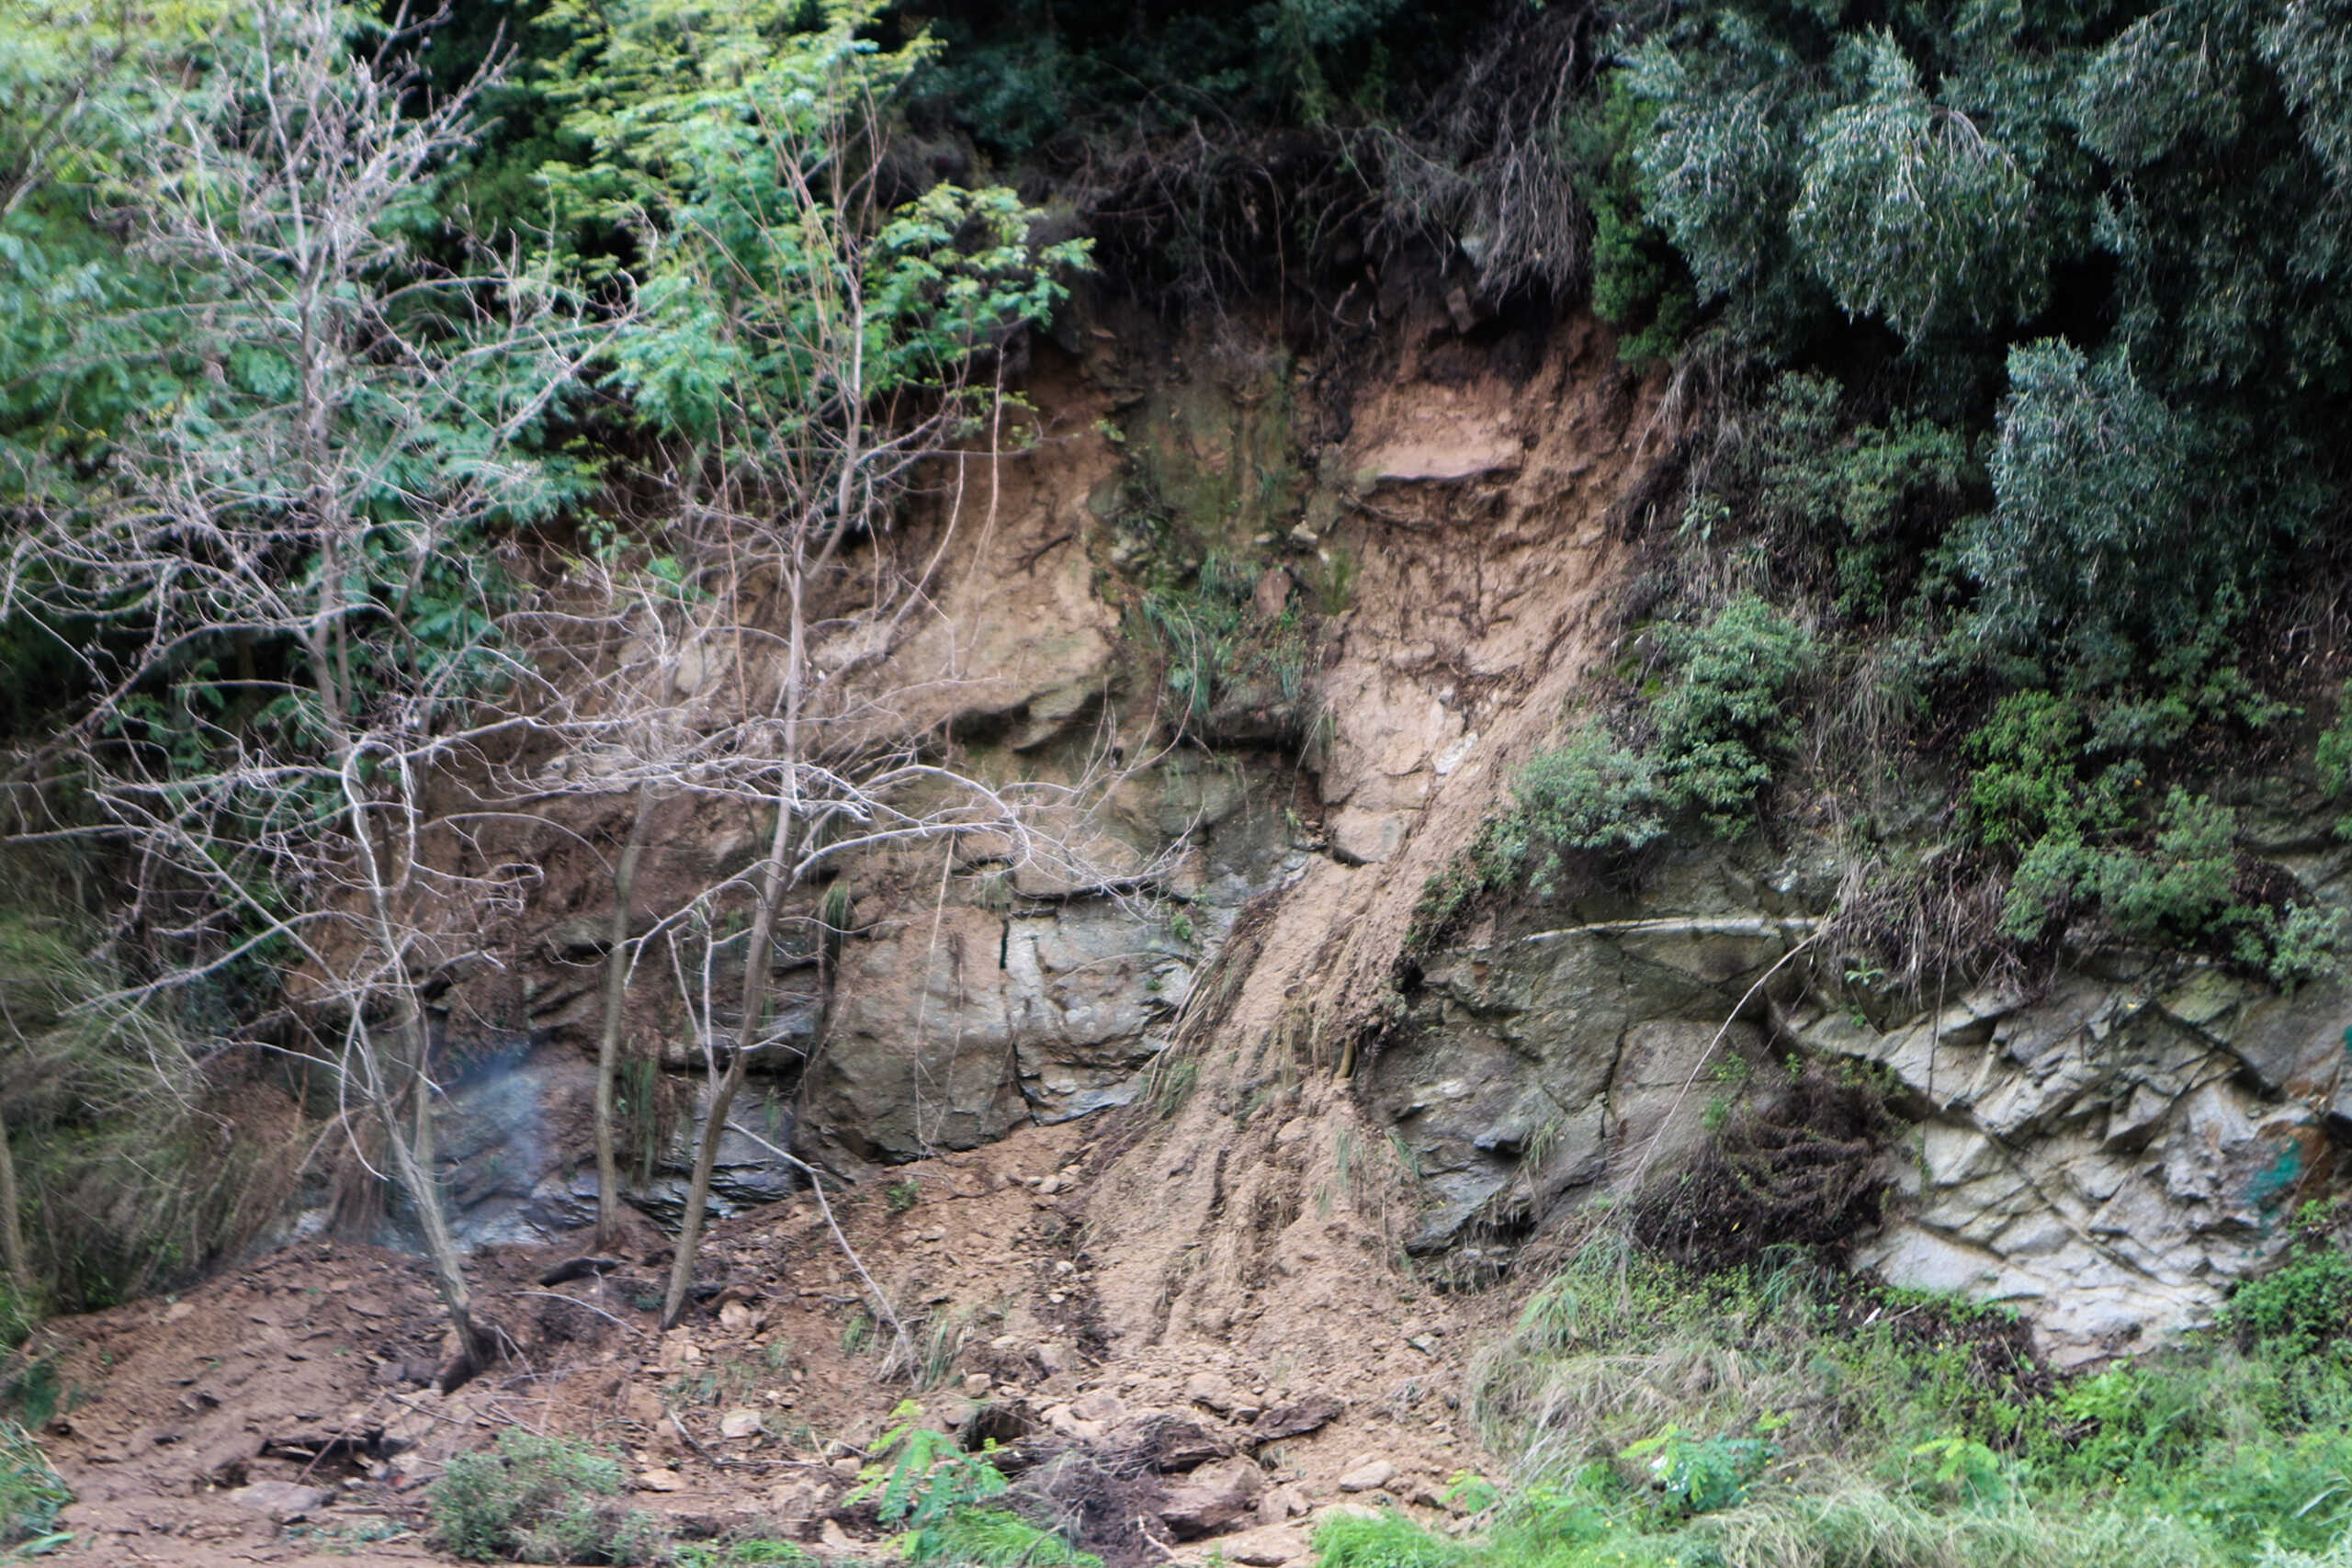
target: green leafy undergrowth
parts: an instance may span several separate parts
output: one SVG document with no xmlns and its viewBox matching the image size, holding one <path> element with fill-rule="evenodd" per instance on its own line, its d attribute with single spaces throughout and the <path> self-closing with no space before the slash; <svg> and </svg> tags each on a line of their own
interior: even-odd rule
<svg viewBox="0 0 2352 1568">
<path fill-rule="evenodd" d="M 1812 543 L 1830 558 L 1839 614 L 1875 620 L 1896 609 L 1917 570 L 1954 513 L 1985 484 L 1960 431 L 1896 412 L 1883 423 L 1849 421 L 1841 410 L 1840 386 L 1823 375 L 1792 373 L 1777 378 L 1765 396 L 1748 460 L 1759 511 L 1766 524 Z"/>
<path fill-rule="evenodd" d="M 987 1454 L 967 1453 L 950 1435 L 920 1426 L 920 1407 L 908 1402 L 893 1412 L 896 1424 L 873 1448 L 881 1458 L 862 1471 L 860 1483 L 846 1501 L 875 1500 L 880 1522 L 901 1529 L 900 1548 L 907 1560 L 917 1564 L 973 1564 L 984 1568 L 1102 1568 L 1101 1559 L 1077 1550 L 1059 1535 L 1023 1517 L 1011 1507 L 1011 1484 Z"/>
<path fill-rule="evenodd" d="M 2134 943 L 2213 953 L 2265 974 L 2283 988 L 2335 972 L 2346 917 L 2279 890 L 2293 880 L 2241 859 L 2234 812 L 2209 797 L 2175 785 L 2152 807 L 2148 754 L 2177 740 L 2193 716 L 2143 733 L 2139 707 L 2037 689 L 2005 697 L 1962 747 L 1976 767 L 1967 788 L 1977 840 L 1987 848 L 2018 856 L 2000 921 L 2003 934 L 2018 942 L 2037 942 L 2074 912 L 2094 908 L 2117 937 Z"/>
<path fill-rule="evenodd" d="M 479 1562 L 508 1560 L 547 1563 L 640 1564 L 659 1562 L 664 1551 L 663 1529 L 656 1517 L 615 1504 L 624 1489 L 623 1467 L 613 1455 L 568 1439 L 510 1430 L 501 1434 L 493 1449 L 455 1457 L 427 1497 L 441 1542 L 458 1558 Z"/>
</svg>

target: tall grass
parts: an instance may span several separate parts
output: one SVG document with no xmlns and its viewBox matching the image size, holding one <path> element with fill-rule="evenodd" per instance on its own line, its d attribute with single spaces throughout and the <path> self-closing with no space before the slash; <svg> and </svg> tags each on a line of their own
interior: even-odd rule
<svg viewBox="0 0 2352 1568">
<path fill-rule="evenodd" d="M 206 1069 L 203 1033 L 154 1001 L 125 998 L 123 978 L 87 926 L 74 917 L 20 904 L 0 907 L 0 1102 L 17 1168 L 21 1225 L 42 1300 L 8 1304 L 0 1316 L 108 1305 L 189 1275 L 250 1234 L 287 1193 L 287 1162 L 269 1157 L 295 1132 L 296 1115 L 281 1098 L 259 1096 L 250 1104 L 273 1108 L 275 1117 L 243 1114 Z"/>
<path fill-rule="evenodd" d="M 1522 1459 L 1478 1534 L 1456 1540 L 1429 1534 L 1401 1517 L 1329 1521 L 1316 1535 L 1323 1568 L 1589 1568 L 1668 1563 L 1702 1568 L 2352 1568 L 2352 1344 L 2328 1290 L 2342 1256 L 2317 1234 L 2218 1331 L 2161 1355 L 2066 1380 L 2036 1363 L 2022 1328 L 2007 1314 L 1956 1300 L 1858 1285 L 1792 1254 L 1727 1273 L 1696 1276 L 1607 1236 L 1587 1247 L 1473 1364 L 1468 1408 L 1487 1447 Z"/>
</svg>

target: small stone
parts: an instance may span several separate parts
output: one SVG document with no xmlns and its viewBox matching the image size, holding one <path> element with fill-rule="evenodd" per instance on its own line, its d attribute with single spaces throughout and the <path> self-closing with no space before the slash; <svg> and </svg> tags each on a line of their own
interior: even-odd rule
<svg viewBox="0 0 2352 1568">
<path fill-rule="evenodd" d="M 723 1437 L 732 1439 L 752 1438 L 761 1435 L 763 1428 L 761 1415 L 755 1410 L 745 1406 L 729 1410 L 722 1417 L 720 1430 Z"/>
<path fill-rule="evenodd" d="M 1397 1473 L 1396 1466 L 1386 1461 L 1375 1460 L 1349 1471 L 1340 1478 L 1338 1484 L 1342 1492 L 1358 1493 L 1376 1490 L 1387 1484 Z"/>
<path fill-rule="evenodd" d="M 855 1544 L 837 1522 L 829 1518 L 822 1522 L 820 1529 L 820 1544 L 830 1550 L 837 1552 L 853 1551 Z"/>
<path fill-rule="evenodd" d="M 723 1331 L 729 1333 L 749 1333 L 756 1325 L 755 1314 L 750 1305 L 738 1302 L 730 1302 L 722 1306 L 719 1313 L 719 1323 Z"/>
<path fill-rule="evenodd" d="M 262 1481 L 234 1489 L 226 1495 L 229 1502 L 283 1520 L 292 1520 L 330 1502 L 333 1496 L 332 1491 L 279 1481 Z"/>
<path fill-rule="evenodd" d="M 986 1373 L 973 1372 L 966 1375 L 963 1380 L 963 1388 L 967 1395 L 975 1399 L 985 1398 L 990 1392 L 991 1381 Z"/>
<path fill-rule="evenodd" d="M 1037 1183 L 1035 1190 L 1041 1195 L 1049 1196 L 1058 1193 L 1063 1188 L 1063 1178 L 1057 1173 L 1044 1179 Z"/>
<path fill-rule="evenodd" d="M 682 1476 L 674 1470 L 665 1467 L 653 1467 L 641 1472 L 638 1479 L 640 1489 L 659 1493 L 674 1493 L 683 1489 L 684 1483 Z"/>
</svg>

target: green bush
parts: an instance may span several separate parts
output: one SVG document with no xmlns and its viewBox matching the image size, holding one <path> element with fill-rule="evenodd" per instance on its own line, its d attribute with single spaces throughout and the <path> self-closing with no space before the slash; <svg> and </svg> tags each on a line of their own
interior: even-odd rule
<svg viewBox="0 0 2352 1568">
<path fill-rule="evenodd" d="M 1743 594 L 1698 628 L 1678 632 L 1668 639 L 1677 673 L 1651 710 L 1657 728 L 1657 757 L 1660 781 L 1673 805 L 1698 808 L 1721 835 L 1734 837 L 1752 823 L 1755 798 L 1770 782 L 1773 759 L 1794 747 L 1800 729 L 1790 698 L 1813 664 L 1814 648 L 1805 629 L 1758 596 Z"/>
<path fill-rule="evenodd" d="M 2110 738 L 2138 731 L 2086 698 L 2038 690 L 2006 696 L 1962 748 L 1978 764 L 1967 785 L 1975 834 L 1984 846 L 2018 855 L 1999 922 L 2004 935 L 2021 943 L 2041 941 L 2059 916 L 2074 907 L 2097 907 L 2116 935 L 2133 942 L 2211 953 L 2261 972 L 2284 989 L 2336 971 L 2346 922 L 2342 912 L 2291 899 L 2273 905 L 2242 892 L 2234 812 L 2210 798 L 2176 786 L 2168 790 L 2150 834 L 2140 829 L 2148 770 Z"/>
<path fill-rule="evenodd" d="M 1758 1438 L 1721 1436 L 1697 1438 L 1670 1424 L 1662 1431 L 1628 1447 L 1619 1457 L 1646 1468 L 1660 1506 L 1668 1516 L 1688 1516 L 1713 1512 L 1744 1501 L 1749 1488 L 1778 1451 L 1769 1443 Z"/>
<path fill-rule="evenodd" d="M 2245 1348 L 2272 1347 L 2301 1357 L 2352 1337 L 2352 1258 L 2323 1235 L 2302 1237 L 2290 1257 L 2271 1272 L 2242 1282 L 2233 1292 L 2221 1320 Z"/>
<path fill-rule="evenodd" d="M 510 1430 L 501 1433 L 493 1449 L 455 1457 L 429 1492 L 429 1506 L 441 1542 L 455 1555 L 473 1562 L 510 1560 L 556 1563 L 646 1564 L 661 1557 L 663 1542 L 659 1520 L 642 1511 L 624 1510 L 611 1501 L 624 1490 L 624 1473 L 616 1458 L 571 1440 Z"/>
<path fill-rule="evenodd" d="M 1584 174 L 1577 187 L 1593 219 L 1590 302 L 1593 312 L 1621 330 L 1618 355 L 1628 364 L 1671 359 L 1690 332 L 1698 314 L 1688 271 L 1663 231 L 1650 220 L 1645 209 L 1635 152 L 1650 135 L 1657 114 L 1656 105 L 1626 90 L 1621 74 L 1605 80 L 1600 100 L 1572 128 L 1573 151 Z"/>
<path fill-rule="evenodd" d="M 1758 506 L 1767 524 L 1820 543 L 1834 560 L 1838 609 L 1850 617 L 1879 617 L 1894 610 L 1909 573 L 1955 510 L 1983 483 L 1962 434 L 1951 427 L 1896 412 L 1883 425 L 1846 421 L 1838 383 L 1823 375 L 1792 373 L 1774 380 L 1760 409 L 1752 457 Z"/>
<path fill-rule="evenodd" d="M 1513 785 L 1520 824 L 1528 840 L 1552 849 L 1635 850 L 1646 845 L 1666 831 L 1661 810 L 1665 803 L 1655 762 L 1616 742 L 1604 727 L 1588 723 L 1560 750 L 1541 753 L 1527 764 Z"/>
<path fill-rule="evenodd" d="M 2243 449 L 2222 429 L 2177 412 L 2143 386 L 2122 353 L 2093 361 L 2067 344 L 2049 342 L 2017 348 L 2009 358 L 2009 386 L 1988 464 L 1996 503 L 1966 535 L 1960 553 L 1981 589 L 1973 623 L 1986 643 L 2039 659 L 2043 649 L 2056 647 L 2080 684 L 2124 682 L 2153 664 L 2183 675 L 2206 660 L 2249 605 L 2289 522 L 2262 479 L 2278 456 Z"/>
</svg>

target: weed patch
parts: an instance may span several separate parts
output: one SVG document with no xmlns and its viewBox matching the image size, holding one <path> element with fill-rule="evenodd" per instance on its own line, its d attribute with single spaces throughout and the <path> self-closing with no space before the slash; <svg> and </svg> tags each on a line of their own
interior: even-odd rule
<svg viewBox="0 0 2352 1568">
<path fill-rule="evenodd" d="M 655 1562 L 664 1554 L 664 1531 L 656 1517 L 615 1504 L 624 1488 L 623 1472 L 616 1458 L 579 1443 L 512 1430 L 501 1434 L 494 1449 L 455 1457 L 429 1494 L 430 1511 L 440 1540 L 453 1554 L 465 1560 L 628 1565 Z"/>
</svg>

